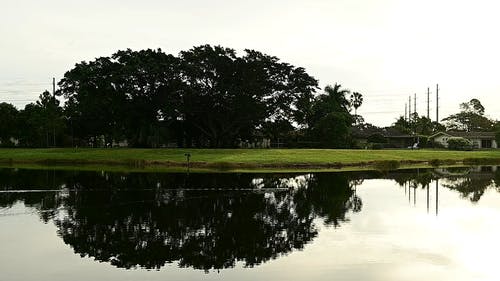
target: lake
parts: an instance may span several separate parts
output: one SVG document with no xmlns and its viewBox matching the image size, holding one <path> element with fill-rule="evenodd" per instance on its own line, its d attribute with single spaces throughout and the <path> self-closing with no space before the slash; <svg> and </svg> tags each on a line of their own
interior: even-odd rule
<svg viewBox="0 0 500 281">
<path fill-rule="evenodd" d="M 234 173 L 141 173 L 19 169 L 9 168 L 0 169 L 0 280 L 208 280 L 497 280 L 496 258 L 500 252 L 500 167 L 459 167 L 454 168 L 397 170 L 389 172 L 279 173 L 270 174 Z"/>
</svg>

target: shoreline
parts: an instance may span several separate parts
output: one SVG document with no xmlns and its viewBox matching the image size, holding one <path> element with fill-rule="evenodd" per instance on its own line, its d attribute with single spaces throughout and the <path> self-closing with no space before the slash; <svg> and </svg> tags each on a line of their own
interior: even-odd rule
<svg viewBox="0 0 500 281">
<path fill-rule="evenodd" d="M 401 168 L 422 167 L 462 166 L 481 165 L 500 165 L 500 150 L 492 150 L 468 152 L 440 150 L 348 150 L 308 149 L 253 150 L 237 149 L 190 149 L 87 149 L 58 148 L 46 149 L 8 149 L 2 148 L 0 152 L 0 164 L 4 167 L 24 167 L 35 166 L 40 167 L 90 168 L 118 170 L 137 170 L 180 171 L 188 169 L 188 165 L 184 155 L 189 152 L 196 161 L 189 161 L 189 170 L 212 171 L 332 171 L 355 170 L 393 170 Z"/>
<path fill-rule="evenodd" d="M 0 169 L 17 169 L 50 170 L 92 171 L 120 172 L 129 173 L 221 173 L 312 173 L 335 172 L 377 171 L 382 172 L 401 170 L 422 169 L 441 168 L 464 167 L 477 166 L 479 165 L 465 164 L 460 162 L 444 164 L 436 167 L 426 163 L 416 163 L 408 165 L 398 165 L 397 167 L 385 168 L 379 168 L 367 165 L 361 166 L 352 165 L 334 168 L 318 167 L 272 167 L 262 168 L 254 167 L 250 168 L 240 167 L 227 167 L 223 168 L 211 167 L 191 167 L 188 169 L 184 166 L 164 166 L 152 165 L 140 167 L 119 164 L 113 165 L 85 164 L 63 164 L 23 163 L 4 163 L 0 160 Z M 478 166 L 494 166 L 498 164 L 482 164 Z"/>
</svg>

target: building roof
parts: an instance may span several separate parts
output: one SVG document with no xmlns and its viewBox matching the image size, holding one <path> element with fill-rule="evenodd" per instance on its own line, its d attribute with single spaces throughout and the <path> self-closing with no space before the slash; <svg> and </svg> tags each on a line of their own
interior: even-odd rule
<svg viewBox="0 0 500 281">
<path fill-rule="evenodd" d="M 430 138 L 434 138 L 440 135 L 446 135 L 450 137 L 461 137 L 471 139 L 469 138 L 480 139 L 495 139 L 495 133 L 493 132 L 463 132 L 449 131 L 447 132 L 439 132 L 431 136 L 430 137 Z"/>
<path fill-rule="evenodd" d="M 415 135 L 386 135 L 383 137 L 387 138 L 400 139 L 413 139 L 419 137 Z"/>
</svg>

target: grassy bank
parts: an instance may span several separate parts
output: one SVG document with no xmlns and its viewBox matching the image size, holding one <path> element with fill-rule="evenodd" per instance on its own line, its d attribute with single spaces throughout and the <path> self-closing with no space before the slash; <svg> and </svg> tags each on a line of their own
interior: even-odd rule
<svg viewBox="0 0 500 281">
<path fill-rule="evenodd" d="M 288 168 L 299 169 L 336 168 L 377 166 L 391 168 L 402 165 L 416 165 L 426 164 L 435 166 L 460 163 L 471 164 L 500 164 L 500 150 L 469 151 L 425 150 L 344 150 L 314 149 L 272 149 L 266 150 L 252 149 L 86 149 L 57 148 L 53 149 L 0 149 L 0 163 L 5 164 L 71 165 L 91 165 L 147 167 L 185 167 L 186 163 L 185 153 L 191 153 L 191 161 L 190 166 L 196 168 L 234 169 Z"/>
</svg>

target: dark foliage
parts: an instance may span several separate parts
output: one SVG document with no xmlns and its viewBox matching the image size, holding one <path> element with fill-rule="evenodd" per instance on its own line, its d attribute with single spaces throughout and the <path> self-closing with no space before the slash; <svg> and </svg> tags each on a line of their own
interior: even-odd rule
<svg viewBox="0 0 500 281">
<path fill-rule="evenodd" d="M 362 117 L 349 114 L 353 107 L 355 111 L 362 105 L 362 95 L 356 92 L 349 96 L 350 91 L 342 89 L 340 85 L 326 86 L 324 94 L 316 95 L 319 83 L 303 69 L 281 61 L 276 57 L 253 50 L 245 50 L 244 54 L 238 55 L 234 49 L 208 45 L 202 45 L 182 52 L 177 56 L 166 54 L 161 49 L 134 51 L 129 49 L 116 52 L 109 57 L 99 57 L 92 61 L 78 63 L 64 75 L 55 94 L 65 100 L 64 108 L 49 92 L 44 92 L 37 103 L 30 104 L 19 112 L 10 105 L 3 103 L 0 107 L 1 129 L 0 142 L 9 146 L 11 139 L 19 140 L 21 146 L 38 147 L 63 146 L 86 146 L 101 147 L 123 142 L 135 147 L 156 147 L 176 145 L 182 147 L 235 147 L 242 141 L 265 138 L 286 143 L 314 143 L 322 147 L 349 147 L 351 143 L 351 125 Z"/>
</svg>

